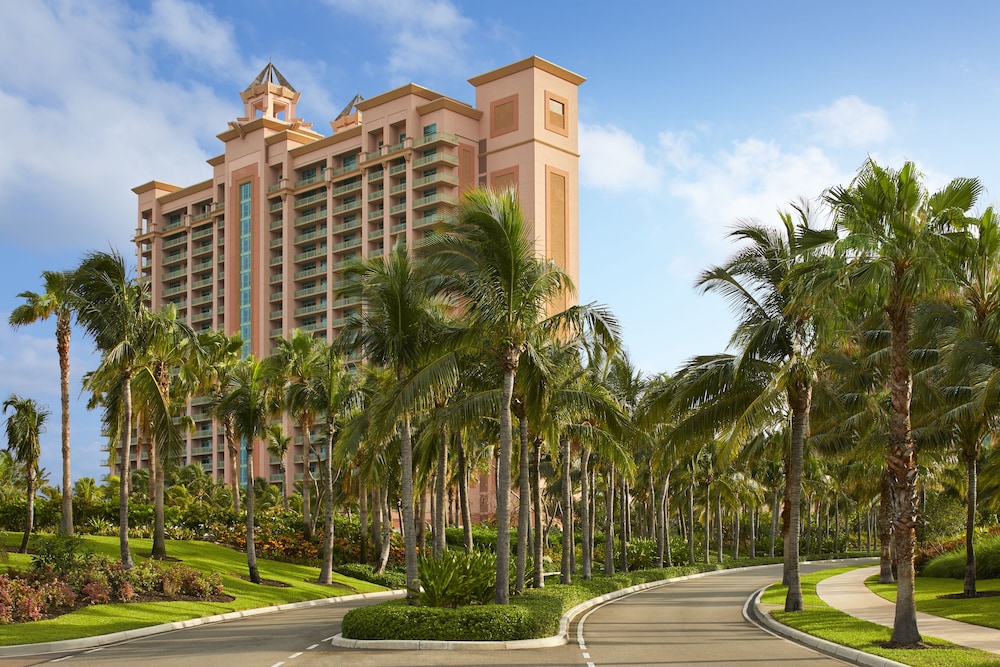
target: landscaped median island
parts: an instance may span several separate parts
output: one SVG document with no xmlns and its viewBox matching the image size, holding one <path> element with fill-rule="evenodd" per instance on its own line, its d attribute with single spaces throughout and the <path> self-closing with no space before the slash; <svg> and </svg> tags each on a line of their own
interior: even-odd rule
<svg viewBox="0 0 1000 667">
<path fill-rule="evenodd" d="M 253 584 L 245 579 L 246 559 L 245 554 L 220 545 L 206 542 L 168 540 L 167 547 L 171 560 L 163 566 L 182 565 L 181 571 L 197 570 L 209 580 L 221 580 L 223 594 L 233 599 L 214 601 L 187 599 L 165 601 L 92 604 L 68 613 L 41 620 L 4 625 L 0 637 L 0 646 L 41 643 L 121 632 L 160 624 L 282 604 L 387 590 L 382 586 L 335 573 L 333 585 L 328 586 L 317 583 L 318 567 L 258 559 L 263 585 Z M 82 540 L 95 554 L 115 558 L 118 553 L 118 538 L 87 536 Z M 137 569 L 147 563 L 152 544 L 150 539 L 131 538 Z M 0 573 L 8 567 L 27 572 L 31 566 L 31 555 L 10 553 L 8 562 L 0 565 Z"/>
<path fill-rule="evenodd" d="M 819 581 L 866 565 L 858 565 L 826 570 L 800 577 L 805 610 L 798 612 L 785 612 L 780 610 L 784 603 L 787 588 L 778 584 L 772 585 L 763 594 L 760 601 L 763 605 L 778 605 L 770 614 L 782 624 L 818 638 L 915 667 L 995 667 L 998 657 L 994 654 L 960 646 L 931 637 L 923 637 L 928 649 L 891 649 L 882 647 L 890 638 L 893 629 L 853 617 L 828 606 L 817 595 L 816 586 Z M 919 577 L 917 581 L 918 593 L 923 582 Z M 961 591 L 961 580 L 956 584 Z"/>
<path fill-rule="evenodd" d="M 508 605 L 482 604 L 468 604 L 454 607 L 408 606 L 401 599 L 351 610 L 345 616 L 342 623 L 342 634 L 345 639 L 366 640 L 483 641 L 515 641 L 550 637 L 559 634 L 561 617 L 570 609 L 595 598 L 637 585 L 688 576 L 699 573 L 747 566 L 778 563 L 781 559 L 760 559 L 753 561 L 746 560 L 655 569 L 647 569 L 610 575 L 596 574 L 589 580 L 578 579 L 572 584 L 547 584 L 542 589 L 529 589 L 521 595 L 512 595 Z"/>
</svg>

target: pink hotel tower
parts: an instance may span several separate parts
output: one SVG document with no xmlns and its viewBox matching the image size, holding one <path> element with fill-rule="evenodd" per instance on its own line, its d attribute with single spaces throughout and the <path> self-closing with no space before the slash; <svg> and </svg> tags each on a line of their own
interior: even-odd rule
<svg viewBox="0 0 1000 667">
<path fill-rule="evenodd" d="M 582 77 L 540 58 L 531 57 L 469 79 L 476 92 L 474 106 L 411 83 L 364 100 L 357 95 L 333 121 L 326 137 L 295 113 L 300 94 L 270 63 L 240 95 L 245 109 L 219 136 L 223 152 L 207 161 L 212 169 L 209 179 L 184 187 L 153 180 L 133 189 L 138 198 L 137 248 L 140 280 L 149 283 L 153 310 L 172 302 L 195 331 L 214 329 L 241 333 L 249 352 L 261 358 L 271 353 L 275 340 L 298 328 L 330 341 L 361 304 L 334 296 L 343 266 L 352 259 L 385 255 L 399 241 L 412 249 L 469 186 L 516 186 L 539 253 L 578 277 L 578 158 L 577 99 Z M 182 464 L 198 463 L 215 478 L 228 480 L 230 466 L 223 434 L 213 425 L 206 399 L 193 399 L 188 409 L 196 424 L 188 436 Z M 303 477 L 303 437 L 289 420 L 285 431 L 295 434 L 285 474 L 263 446 L 255 447 L 255 474 L 281 487 Z M 470 491 L 474 517 L 490 515 L 495 507 L 495 484 L 487 478 Z M 145 467 L 145 450 L 132 467 Z M 314 445 L 311 465 L 315 469 L 319 447 Z"/>
</svg>

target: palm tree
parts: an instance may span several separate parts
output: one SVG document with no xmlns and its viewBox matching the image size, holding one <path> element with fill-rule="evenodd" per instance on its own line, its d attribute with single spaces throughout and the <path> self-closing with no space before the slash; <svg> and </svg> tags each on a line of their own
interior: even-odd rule
<svg viewBox="0 0 1000 667">
<path fill-rule="evenodd" d="M 833 187 L 824 197 L 834 212 L 836 227 L 844 233 L 835 246 L 847 260 L 846 282 L 852 296 L 872 313 L 881 311 L 888 319 L 891 336 L 891 360 L 890 389 L 892 410 L 887 454 L 889 481 L 892 497 L 894 540 L 897 556 L 898 588 L 892 645 L 911 645 L 921 641 L 916 620 L 913 561 L 918 509 L 916 500 L 917 478 L 916 447 L 911 428 L 911 400 L 913 381 L 910 362 L 912 317 L 915 304 L 933 299 L 951 284 L 944 257 L 951 231 L 965 227 L 967 213 L 975 204 L 983 188 L 977 179 L 956 179 L 934 194 L 927 193 L 915 164 L 907 162 L 899 171 L 879 166 L 870 159 L 864 163 L 850 185 Z"/>
<path fill-rule="evenodd" d="M 220 330 L 200 334 L 196 350 L 201 351 L 199 356 L 202 384 L 212 392 L 213 401 L 218 404 L 230 382 L 232 375 L 240 360 L 244 343 L 239 333 L 229 336 Z M 239 490 L 240 472 L 240 442 L 236 439 L 232 416 L 223 414 L 221 418 L 229 456 L 229 464 L 230 490 L 234 512 L 240 512 L 240 494 Z"/>
<path fill-rule="evenodd" d="M 560 296 L 574 289 L 570 277 L 564 270 L 539 258 L 528 233 L 529 229 L 514 190 L 473 189 L 465 193 L 452 221 L 432 239 L 427 249 L 435 270 L 452 279 L 449 286 L 465 308 L 465 318 L 483 346 L 494 358 L 502 373 L 502 384 L 499 417 L 500 432 L 497 471 L 497 571 L 495 599 L 500 605 L 509 603 L 510 527 L 510 504 L 513 439 L 511 408 L 515 374 L 532 332 L 541 328 L 566 331 L 572 318 L 567 316 L 546 319 L 548 309 Z"/>
<path fill-rule="evenodd" d="M 286 475 L 286 458 L 292 438 L 286 434 L 280 423 L 274 423 L 269 426 L 267 438 L 267 449 L 269 454 L 279 460 L 279 468 L 281 472 L 282 479 L 285 480 L 282 486 L 283 507 L 286 512 L 289 508 L 288 498 L 289 496 L 289 485 L 285 479 Z"/>
<path fill-rule="evenodd" d="M 78 300 L 78 321 L 92 337 L 103 356 L 100 366 L 93 374 L 91 387 L 105 396 L 105 424 L 112 439 L 119 437 L 121 459 L 119 497 L 119 535 L 121 560 L 127 570 L 133 566 L 128 537 L 128 481 L 129 477 L 132 423 L 132 379 L 141 365 L 141 357 L 149 341 L 150 327 L 150 314 L 146 306 L 146 292 L 130 275 L 122 256 L 116 252 L 94 252 L 86 255 L 74 273 L 73 290 Z"/>
<path fill-rule="evenodd" d="M 792 213 L 780 212 L 781 228 L 775 229 L 752 221 L 739 224 L 729 236 L 747 245 L 724 265 L 708 269 L 697 281 L 704 291 L 722 293 L 739 319 L 730 343 L 738 353 L 693 359 L 678 376 L 680 405 L 687 411 L 697 407 L 695 414 L 681 422 L 676 429 L 712 437 L 720 424 L 729 425 L 727 441 L 740 443 L 772 426 L 776 414 L 787 411 L 792 446 L 787 460 L 786 495 L 788 514 L 784 555 L 787 611 L 800 611 L 803 607 L 798 564 L 799 504 L 804 446 L 809 432 L 809 417 L 815 368 L 816 328 L 809 305 L 794 295 L 789 279 L 793 269 L 806 263 Z M 796 207 L 799 227 L 808 230 L 810 221 L 808 207 Z M 653 402 L 653 413 L 663 413 Z"/>
<path fill-rule="evenodd" d="M 29 291 L 22 292 L 17 296 L 26 302 L 14 308 L 9 317 L 9 324 L 15 328 L 49 318 L 54 315 L 56 319 L 56 347 L 59 359 L 60 375 L 62 464 L 62 514 L 59 531 L 66 535 L 73 535 L 73 513 L 70 466 L 69 353 L 71 333 L 71 317 L 74 311 L 73 295 L 71 290 L 72 276 L 69 272 L 43 271 L 44 292 L 40 294 Z"/>
<path fill-rule="evenodd" d="M 342 343 L 347 349 L 362 351 L 370 362 L 391 370 L 397 385 L 389 394 L 377 397 L 376 405 L 365 409 L 383 417 L 377 420 L 369 416 L 367 422 L 372 440 L 389 441 L 394 429 L 399 438 L 402 529 L 403 533 L 409 603 L 414 603 L 418 584 L 414 498 L 413 458 L 411 424 L 414 414 L 433 405 L 433 388 L 447 384 L 452 386 L 457 380 L 454 355 L 448 352 L 434 360 L 430 354 L 439 348 L 445 333 L 442 316 L 445 302 L 431 293 L 432 275 L 425 272 L 421 265 L 413 265 L 402 245 L 396 244 L 388 258 L 380 257 L 348 266 L 344 272 L 349 284 L 339 291 L 339 295 L 361 297 L 363 304 L 362 316 L 350 319 L 342 332 Z"/>
<path fill-rule="evenodd" d="M 235 436 L 245 441 L 247 450 L 246 520 L 245 524 L 247 557 L 250 581 L 259 585 L 260 579 L 255 552 L 254 531 L 254 475 L 253 464 L 254 444 L 257 439 L 267 439 L 269 422 L 281 411 L 280 388 L 275 381 L 275 369 L 266 362 L 250 356 L 239 363 L 234 370 L 222 398 L 215 406 L 217 413 L 224 418 L 231 417 Z"/>
<path fill-rule="evenodd" d="M 280 339 L 273 356 L 288 381 L 288 388 L 286 396 L 286 406 L 290 414 L 297 419 L 300 433 L 303 439 L 303 465 L 304 477 L 302 485 L 303 505 L 303 532 L 307 540 L 311 537 L 319 507 L 312 511 L 312 499 L 315 488 L 315 480 L 311 469 L 312 455 L 312 431 L 317 415 L 313 402 L 309 400 L 310 396 L 307 386 L 316 373 L 320 358 L 322 343 L 308 332 L 297 329 L 292 332 L 290 339 Z"/>
<path fill-rule="evenodd" d="M 25 530 L 19 553 L 27 553 L 28 543 L 33 526 L 35 489 L 40 455 L 40 435 L 44 430 L 45 421 L 50 414 L 48 410 L 39 407 L 33 399 L 19 397 L 12 393 L 3 403 L 3 414 L 7 414 L 9 409 L 12 413 L 7 419 L 5 428 L 8 450 L 18 464 L 24 468 L 26 475 L 27 511 Z"/>
</svg>

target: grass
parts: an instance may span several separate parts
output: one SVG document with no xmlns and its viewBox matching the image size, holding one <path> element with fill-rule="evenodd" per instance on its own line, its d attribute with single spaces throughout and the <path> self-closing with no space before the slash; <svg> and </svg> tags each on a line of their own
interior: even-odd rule
<svg viewBox="0 0 1000 667">
<path fill-rule="evenodd" d="M 829 607 L 816 595 L 816 584 L 823 579 L 863 566 L 855 566 L 833 569 L 802 576 L 801 583 L 805 610 L 798 612 L 773 611 L 772 616 L 783 624 L 819 638 L 916 667 L 995 667 L 998 658 L 995 654 L 959 646 L 935 638 L 923 637 L 933 648 L 921 649 L 885 649 L 882 644 L 889 641 L 891 634 L 890 628 L 858 619 Z M 761 598 L 761 603 L 783 605 L 787 589 L 779 584 L 770 586 Z"/>
<path fill-rule="evenodd" d="M 959 594 L 963 593 L 963 581 L 949 578 L 916 577 L 916 606 L 918 611 L 976 625 L 1000 629 L 1000 597 L 989 597 L 969 599 L 939 599 L 940 595 Z M 880 596 L 892 602 L 896 601 L 896 584 L 878 584 L 876 575 L 865 582 L 871 590 Z M 981 592 L 988 591 L 1000 591 L 1000 580 L 994 579 L 977 580 L 977 590 Z"/>
<path fill-rule="evenodd" d="M 237 598 L 230 602 L 160 602 L 94 605 L 48 620 L 4 626 L 0 639 L 0 645 L 10 645 L 46 642 L 105 634 L 234 611 L 307 600 L 385 590 L 379 586 L 333 573 L 333 586 L 316 584 L 319 568 L 257 559 L 261 578 L 286 583 L 288 587 L 256 585 L 239 577 L 247 574 L 246 555 L 213 543 L 167 540 L 167 555 L 204 572 L 220 572 L 226 593 Z M 119 556 L 118 537 L 86 536 L 86 542 L 97 553 L 115 557 Z M 136 563 L 149 558 L 152 539 L 130 539 L 132 554 Z M 9 563 L 0 564 L 0 571 L 5 565 L 23 568 L 30 563 L 30 557 L 9 553 Z"/>
</svg>

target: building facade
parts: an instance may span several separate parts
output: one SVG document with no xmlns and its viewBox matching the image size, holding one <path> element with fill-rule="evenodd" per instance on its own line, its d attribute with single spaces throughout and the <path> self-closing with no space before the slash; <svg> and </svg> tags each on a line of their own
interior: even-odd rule
<svg viewBox="0 0 1000 667">
<path fill-rule="evenodd" d="M 466 188 L 516 186 L 540 256 L 554 261 L 578 278 L 578 208 L 577 88 L 585 79 L 543 59 L 532 57 L 469 79 L 476 92 L 474 106 L 410 83 L 366 100 L 357 95 L 330 125 L 332 133 L 325 137 L 296 115 L 300 94 L 270 63 L 241 95 L 245 111 L 219 135 L 224 151 L 207 162 L 213 168 L 209 179 L 183 188 L 154 180 L 133 189 L 138 198 L 137 250 L 140 280 L 149 283 L 153 310 L 172 303 L 195 331 L 215 329 L 242 334 L 246 352 L 262 358 L 271 353 L 276 340 L 299 328 L 330 341 L 361 305 L 355 300 L 335 298 L 343 267 L 356 258 L 386 255 L 397 242 L 411 248 L 432 229 Z M 208 413 L 208 399 L 194 399 L 188 409 L 196 424 L 187 439 L 183 463 L 198 463 L 216 479 L 228 479 L 230 468 L 226 443 Z M 303 435 L 296 432 L 285 474 L 264 447 L 255 447 L 255 474 L 281 486 L 303 477 Z M 485 484 L 472 505 L 477 514 L 488 513 L 495 504 Z M 141 453 L 133 465 L 145 467 Z"/>
</svg>

